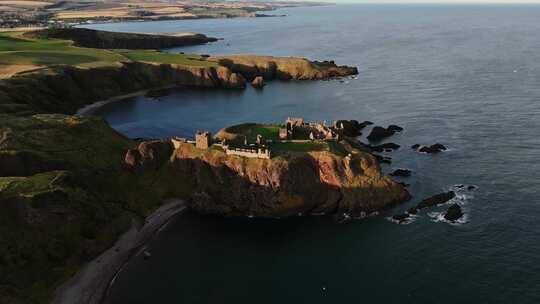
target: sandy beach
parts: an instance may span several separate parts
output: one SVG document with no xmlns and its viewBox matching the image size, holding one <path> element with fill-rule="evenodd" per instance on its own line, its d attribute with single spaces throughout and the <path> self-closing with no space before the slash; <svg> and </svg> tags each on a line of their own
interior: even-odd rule
<svg viewBox="0 0 540 304">
<path fill-rule="evenodd" d="M 129 98 L 144 95 L 151 91 L 169 89 L 176 87 L 176 85 L 167 86 L 151 89 L 138 91 L 131 93 L 112 97 L 108 99 L 91 103 L 77 110 L 76 115 L 81 115 L 83 116 L 88 115 L 92 115 L 96 110 L 105 105 L 114 102 L 120 101 Z"/>
<path fill-rule="evenodd" d="M 144 225 L 141 227 L 134 222 L 131 228 L 118 239 L 114 246 L 108 249 L 95 259 L 87 264 L 74 276 L 57 289 L 52 303 L 57 304 L 97 304 L 102 303 L 107 293 L 109 286 L 123 266 L 147 244 L 156 234 L 160 232 L 173 217 L 186 209 L 184 200 L 167 200 L 164 205 L 159 208 L 146 219 Z"/>
</svg>

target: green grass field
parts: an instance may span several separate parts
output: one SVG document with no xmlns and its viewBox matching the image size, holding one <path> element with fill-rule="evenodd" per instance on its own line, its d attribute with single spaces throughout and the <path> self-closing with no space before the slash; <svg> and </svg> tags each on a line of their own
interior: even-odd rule
<svg viewBox="0 0 540 304">
<path fill-rule="evenodd" d="M 153 62 L 171 64 L 178 64 L 191 66 L 195 66 L 208 67 L 217 66 L 217 63 L 209 61 L 204 60 L 203 56 L 195 55 L 176 54 L 170 53 L 165 53 L 153 50 L 123 50 L 121 51 L 115 51 L 119 54 L 133 61 L 138 61 Z"/>
<path fill-rule="evenodd" d="M 270 148 L 275 155 L 282 155 L 288 152 L 301 152 L 324 151 L 329 151 L 337 155 L 346 156 L 348 153 L 345 147 L 340 142 L 326 141 L 306 141 L 309 137 L 309 132 L 303 131 L 297 132 L 294 140 L 305 140 L 303 141 L 292 141 L 280 142 L 279 135 L 280 125 L 266 124 L 246 123 L 244 124 L 235 125 L 225 129 L 225 132 L 236 135 L 236 139 L 228 140 L 229 144 L 236 145 L 234 144 L 242 145 L 244 141 L 244 136 L 247 136 L 248 142 L 252 143 L 255 142 L 257 134 L 262 135 L 264 140 L 269 139 L 274 140 L 274 143 L 270 144 Z"/>
<path fill-rule="evenodd" d="M 74 47 L 71 41 L 59 40 L 30 39 L 22 36 L 22 32 L 0 32 L 0 64 L 5 66 L 20 65 L 49 66 L 63 64 L 86 67 L 115 65 L 121 62 L 132 61 L 138 61 L 206 67 L 218 65 L 216 63 L 205 61 L 204 58 L 198 55 L 194 55 L 163 53 L 151 50 L 108 50 Z"/>
<path fill-rule="evenodd" d="M 279 141 L 279 125 L 270 125 L 250 123 L 246 123 L 229 127 L 224 130 L 227 132 L 232 134 L 241 135 L 237 137 L 239 141 L 243 142 L 245 136 L 247 136 L 249 142 L 255 142 L 257 134 L 261 134 L 264 140 L 269 139 L 275 141 Z"/>
<path fill-rule="evenodd" d="M 105 50 L 73 47 L 70 41 L 56 40 L 41 40 L 27 39 L 22 37 L 20 32 L 12 32 L 10 33 L 0 33 L 0 64 L 7 65 L 49 65 L 62 64 L 77 65 L 93 63 L 102 64 L 111 64 L 126 60 L 125 57 L 117 53 Z"/>
</svg>

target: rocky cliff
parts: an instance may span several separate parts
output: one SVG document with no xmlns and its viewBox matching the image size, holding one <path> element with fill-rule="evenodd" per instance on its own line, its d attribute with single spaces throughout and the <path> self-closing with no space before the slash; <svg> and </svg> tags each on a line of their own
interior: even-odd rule
<svg viewBox="0 0 540 304">
<path fill-rule="evenodd" d="M 382 174 L 378 163 L 375 158 L 368 153 L 350 147 L 351 156 L 343 157 L 328 151 L 317 151 L 305 153 L 291 153 L 284 157 L 275 157 L 271 159 L 253 159 L 226 155 L 219 147 L 201 151 L 190 144 L 183 144 L 173 152 L 170 144 L 163 142 L 150 142 L 139 146 L 138 150 L 130 150 L 126 155 L 126 166 L 137 172 L 156 169 L 160 163 L 168 163 L 168 172 L 174 172 L 177 182 L 184 187 L 190 186 L 189 200 L 192 208 L 202 213 L 209 213 L 229 216 L 247 215 L 261 217 L 285 217 L 300 214 L 327 214 L 360 216 L 392 206 L 408 199 L 410 195 L 405 188 Z M 171 157 L 166 156 L 169 151 L 173 153 Z"/>
<path fill-rule="evenodd" d="M 321 62 L 315 61 L 310 61 L 304 58 L 294 57 L 280 57 L 266 56 L 244 55 L 236 55 L 234 56 L 228 56 L 210 57 L 208 61 L 214 61 L 242 75 L 246 78 L 251 81 L 257 76 L 261 76 L 266 80 L 278 79 L 283 80 L 322 80 L 334 77 L 342 77 L 359 74 L 356 67 L 338 66 L 332 61 L 325 61 Z"/>
<path fill-rule="evenodd" d="M 332 63 L 319 63 L 300 58 L 249 56 L 235 56 L 228 59 L 219 59 L 219 65 L 202 67 L 174 64 L 161 64 L 144 62 L 126 62 L 115 66 L 84 69 L 70 66 L 58 66 L 36 72 L 18 75 L 8 79 L 0 80 L 0 113 L 11 113 L 22 115 L 41 113 L 57 113 L 72 114 L 85 105 L 112 97 L 149 89 L 170 86 L 216 87 L 240 89 L 246 87 L 246 79 L 252 79 L 262 75 L 265 79 L 296 80 L 314 80 L 356 74 L 358 69 L 349 67 L 339 67 Z M 209 57 L 210 62 L 217 59 Z"/>
<path fill-rule="evenodd" d="M 72 40 L 75 46 L 91 48 L 108 49 L 160 49 L 185 46 L 203 44 L 218 40 L 215 38 L 208 37 L 202 34 L 192 33 L 184 33 L 180 35 L 175 35 L 128 33 L 102 31 L 82 28 L 51 28 L 42 30 L 25 33 L 25 37 L 43 39 L 55 39 Z"/>
<path fill-rule="evenodd" d="M 101 100 L 142 90 L 174 85 L 179 86 L 245 88 L 245 80 L 242 76 L 232 72 L 227 67 L 200 67 L 169 64 L 158 64 L 131 62 L 115 67 L 105 67 L 86 69 L 67 66 L 57 67 L 35 73 L 25 74 L 0 81 L 0 113 L 12 113 L 22 115 L 41 113 L 58 113 L 73 114 L 78 109 L 85 105 Z"/>
</svg>

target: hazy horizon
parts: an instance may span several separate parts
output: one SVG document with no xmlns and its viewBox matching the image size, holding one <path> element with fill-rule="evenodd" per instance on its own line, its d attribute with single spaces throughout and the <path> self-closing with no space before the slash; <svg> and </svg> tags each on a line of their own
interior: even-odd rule
<svg viewBox="0 0 540 304">
<path fill-rule="evenodd" d="M 363 4 L 361 3 L 370 4 L 540 4 L 540 0 L 520 0 L 516 1 L 508 0 L 325 0 L 328 2 L 358 4 Z"/>
</svg>

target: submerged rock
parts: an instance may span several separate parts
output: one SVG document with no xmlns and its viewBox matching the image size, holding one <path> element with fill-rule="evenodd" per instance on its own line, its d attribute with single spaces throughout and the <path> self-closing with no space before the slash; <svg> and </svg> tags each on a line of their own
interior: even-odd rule
<svg viewBox="0 0 540 304">
<path fill-rule="evenodd" d="M 364 128 L 370 125 L 373 125 L 373 122 L 369 121 L 365 121 L 359 124 L 361 128 Z"/>
<path fill-rule="evenodd" d="M 474 185 L 471 185 L 467 187 L 467 190 L 472 191 L 476 190 L 477 188 L 478 190 L 478 187 Z"/>
<path fill-rule="evenodd" d="M 392 158 L 386 156 L 382 156 L 377 154 L 372 154 L 376 159 L 379 163 L 383 163 L 390 164 L 392 163 Z"/>
<path fill-rule="evenodd" d="M 386 143 L 379 145 L 375 146 L 371 146 L 369 147 L 373 150 L 372 151 L 376 152 L 391 151 L 396 150 L 400 148 L 400 145 L 393 143 Z"/>
<path fill-rule="evenodd" d="M 438 205 L 443 204 L 449 201 L 455 197 L 456 195 L 454 191 L 450 191 L 444 193 L 438 194 L 430 197 L 423 200 L 417 205 L 416 209 L 421 209 Z"/>
<path fill-rule="evenodd" d="M 443 145 L 439 143 L 437 143 L 430 146 L 424 146 L 419 149 L 419 152 L 427 153 L 429 154 L 438 153 L 447 150 L 447 148 Z"/>
<path fill-rule="evenodd" d="M 421 147 L 420 146 L 419 144 L 415 144 L 411 146 L 411 149 L 415 150 L 419 150 L 417 149 Z"/>
<path fill-rule="evenodd" d="M 408 213 L 404 213 L 402 214 L 395 215 L 391 218 L 394 220 L 400 223 L 401 223 L 407 220 L 410 216 Z"/>
<path fill-rule="evenodd" d="M 416 207 L 412 207 L 408 209 L 407 212 L 409 214 L 410 214 L 414 215 L 418 213 L 418 209 Z"/>
<path fill-rule="evenodd" d="M 403 128 L 397 125 L 389 125 L 387 129 L 388 130 L 396 132 L 400 132 L 403 131 Z"/>
<path fill-rule="evenodd" d="M 407 169 L 397 169 L 393 172 L 389 174 L 392 176 L 407 177 L 411 176 L 412 171 Z"/>
<path fill-rule="evenodd" d="M 444 216 L 445 219 L 449 221 L 454 222 L 461 218 L 464 215 L 461 208 L 458 204 L 452 204 L 447 210 Z"/>
</svg>

